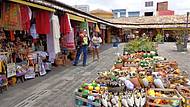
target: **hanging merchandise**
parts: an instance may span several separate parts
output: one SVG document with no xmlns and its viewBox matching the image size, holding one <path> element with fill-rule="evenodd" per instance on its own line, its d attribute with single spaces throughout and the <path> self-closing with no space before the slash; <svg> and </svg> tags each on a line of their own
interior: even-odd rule
<svg viewBox="0 0 190 107">
<path fill-rule="evenodd" d="M 65 35 L 69 33 L 71 30 L 71 25 L 69 17 L 67 13 L 64 14 L 64 15 L 60 17 L 60 32 Z"/>
<path fill-rule="evenodd" d="M 28 7 L 29 20 L 33 19 L 32 18 L 32 10 Z"/>
<path fill-rule="evenodd" d="M 96 32 L 100 32 L 100 30 L 98 26 L 98 24 L 96 24 L 96 29 L 95 30 Z"/>
<path fill-rule="evenodd" d="M 74 31 L 72 29 L 66 36 L 66 42 L 67 40 L 66 47 L 70 50 L 71 50 L 75 49 L 74 36 Z"/>
<path fill-rule="evenodd" d="M 0 2 L 0 27 L 3 27 L 3 9 L 2 2 Z"/>
<path fill-rule="evenodd" d="M 21 15 L 20 10 L 20 6 L 19 4 L 11 3 L 3 2 L 3 26 L 5 29 L 14 30 L 21 30 L 21 17 L 20 17 Z"/>
<path fill-rule="evenodd" d="M 53 14 L 52 18 L 51 22 L 52 20 L 51 32 L 48 34 L 47 39 L 47 43 L 48 47 L 47 45 L 48 50 L 47 48 L 49 55 L 49 61 L 53 63 L 54 63 L 55 57 L 56 59 L 56 54 L 60 52 L 60 48 L 59 39 L 60 32 L 59 29 L 55 29 L 58 28 L 59 28 L 58 17 L 54 15 Z"/>
<path fill-rule="evenodd" d="M 81 24 L 80 26 L 81 30 L 87 30 L 88 26 L 86 21 L 82 23 Z"/>
<path fill-rule="evenodd" d="M 47 11 L 42 10 L 38 10 L 37 12 L 36 10 L 36 30 L 38 34 L 46 34 L 50 33 L 50 13 Z"/>
<path fill-rule="evenodd" d="M 22 26 L 23 30 L 29 31 L 30 27 L 30 20 L 29 11 L 29 7 L 25 5 L 20 5 L 21 17 Z"/>
<path fill-rule="evenodd" d="M 11 41 L 15 41 L 14 31 L 10 31 L 10 39 Z"/>
<path fill-rule="evenodd" d="M 52 17 L 52 25 L 53 33 L 54 41 L 55 53 L 58 54 L 56 53 L 60 52 L 60 42 L 58 42 L 60 37 L 60 28 L 58 16 L 54 15 Z"/>
<path fill-rule="evenodd" d="M 36 31 L 36 24 L 32 24 L 31 28 L 30 29 L 30 33 L 34 40 L 38 39 L 39 37 L 39 36 Z"/>
</svg>

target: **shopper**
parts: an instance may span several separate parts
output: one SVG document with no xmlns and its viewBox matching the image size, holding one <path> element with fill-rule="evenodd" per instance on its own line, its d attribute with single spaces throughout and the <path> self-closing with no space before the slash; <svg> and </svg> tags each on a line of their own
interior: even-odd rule
<svg viewBox="0 0 190 107">
<path fill-rule="evenodd" d="M 60 42 L 61 42 L 61 50 L 63 57 L 63 65 L 66 65 L 67 63 L 67 59 L 68 51 L 67 46 L 66 35 L 62 35 Z"/>
<path fill-rule="evenodd" d="M 92 43 L 92 51 L 93 57 L 93 61 L 95 61 L 95 53 L 97 56 L 99 62 L 99 48 L 102 42 L 102 40 L 100 36 L 96 33 L 94 33 L 91 41 Z"/>
<path fill-rule="evenodd" d="M 81 31 L 77 40 L 77 52 L 75 60 L 73 64 L 75 66 L 77 66 L 81 53 L 83 52 L 83 66 L 86 66 L 87 60 L 87 55 L 88 51 L 87 51 L 89 43 L 89 39 L 87 35 L 86 31 Z"/>
</svg>

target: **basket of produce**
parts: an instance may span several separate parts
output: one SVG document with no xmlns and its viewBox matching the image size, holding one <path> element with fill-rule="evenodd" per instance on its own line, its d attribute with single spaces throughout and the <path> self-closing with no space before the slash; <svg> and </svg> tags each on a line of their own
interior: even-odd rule
<svg viewBox="0 0 190 107">
<path fill-rule="evenodd" d="M 190 87 L 181 86 L 177 87 L 177 89 L 178 91 L 184 99 L 183 100 L 183 107 L 190 107 Z"/>
<path fill-rule="evenodd" d="M 182 107 L 182 98 L 180 94 L 179 94 L 177 90 L 173 89 L 164 89 L 152 88 L 148 90 L 147 91 L 147 103 L 148 107 L 152 106 L 163 107 Z"/>
<path fill-rule="evenodd" d="M 79 89 L 75 90 L 75 106 L 79 107 L 81 106 L 96 107 L 101 107 L 101 102 L 100 100 L 101 94 L 106 88 L 103 89 L 100 85 L 94 82 L 90 83 L 88 83 L 84 82 Z"/>
</svg>

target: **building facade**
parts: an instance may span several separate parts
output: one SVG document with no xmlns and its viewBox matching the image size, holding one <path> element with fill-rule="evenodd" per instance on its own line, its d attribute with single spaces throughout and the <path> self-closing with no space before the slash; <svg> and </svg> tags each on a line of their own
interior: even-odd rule
<svg viewBox="0 0 190 107">
<path fill-rule="evenodd" d="M 113 16 L 114 18 L 127 17 L 127 10 L 125 9 L 114 9 L 113 11 L 112 9 Z"/>
<path fill-rule="evenodd" d="M 139 17 L 140 15 L 140 11 L 128 11 L 127 17 Z"/>
</svg>

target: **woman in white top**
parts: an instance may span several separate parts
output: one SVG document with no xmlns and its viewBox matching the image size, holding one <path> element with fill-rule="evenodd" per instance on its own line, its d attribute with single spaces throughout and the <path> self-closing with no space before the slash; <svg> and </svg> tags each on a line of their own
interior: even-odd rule
<svg viewBox="0 0 190 107">
<path fill-rule="evenodd" d="M 97 54 L 98 61 L 99 59 L 99 48 L 102 42 L 102 40 L 100 36 L 99 37 L 97 33 L 94 33 L 91 41 L 92 42 L 92 46 L 93 52 L 92 51 L 93 57 L 93 62 L 95 58 L 95 54 Z"/>
</svg>

